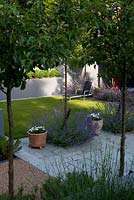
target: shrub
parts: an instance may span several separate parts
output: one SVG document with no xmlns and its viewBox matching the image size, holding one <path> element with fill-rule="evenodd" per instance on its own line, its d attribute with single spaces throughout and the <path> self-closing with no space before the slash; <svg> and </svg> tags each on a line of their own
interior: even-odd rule
<svg viewBox="0 0 134 200">
<path fill-rule="evenodd" d="M 119 105 L 115 103 L 103 103 L 99 104 L 99 102 L 96 106 L 96 108 L 90 108 L 90 112 L 100 112 L 103 118 L 103 130 L 105 131 L 109 131 L 115 133 L 120 133 L 121 129 L 121 109 L 119 109 Z M 125 104 L 127 105 L 126 120 L 126 131 L 130 131 L 134 130 L 134 106 L 129 104 Z"/>
<path fill-rule="evenodd" d="M 1 137 L 0 138 L 0 155 L 2 155 L 2 159 L 7 159 L 8 157 L 8 144 L 9 142 L 7 137 L 3 136 Z M 20 140 L 16 140 L 14 143 L 13 149 L 14 147 L 14 153 L 20 150 L 21 149 L 20 142 L 21 144 Z"/>
<path fill-rule="evenodd" d="M 75 169 L 72 172 L 61 175 L 61 174 L 56 178 L 51 177 L 47 181 L 43 186 L 41 192 L 41 199 L 48 200 L 56 200 L 54 199 L 63 200 L 89 200 L 107 200 L 109 199 L 114 200 L 114 199 L 118 200 L 122 199 L 123 200 L 133 200 L 134 191 L 133 188 L 133 183 L 129 185 L 129 177 L 123 183 L 122 178 L 119 178 L 117 174 L 118 164 L 118 152 L 115 159 L 113 156 L 113 153 L 110 148 L 108 150 L 107 146 L 104 150 L 104 154 L 102 156 L 102 152 L 98 153 L 98 155 L 91 153 L 90 157 L 86 159 L 90 159 L 90 163 L 88 167 L 87 165 L 85 157 L 83 165 L 87 167 L 83 168 Z"/>
<path fill-rule="evenodd" d="M 57 70 L 55 69 L 51 69 L 53 70 L 49 71 L 49 77 L 61 77 L 61 73 Z"/>
<path fill-rule="evenodd" d="M 42 70 L 36 70 L 35 73 L 35 78 L 39 78 L 48 77 L 48 73 L 46 71 Z"/>
<path fill-rule="evenodd" d="M 55 69 L 49 70 L 42 70 L 36 69 L 35 72 L 30 71 L 30 72 L 27 73 L 27 75 L 29 79 L 33 78 L 37 78 L 50 77 L 60 77 L 61 75 L 61 73 Z"/>
<path fill-rule="evenodd" d="M 127 103 L 128 103 L 134 106 L 134 91 L 132 90 L 133 91 L 129 90 L 131 91 L 127 90 L 127 98 L 126 99 Z"/>
<path fill-rule="evenodd" d="M 80 111 L 70 115 L 66 126 L 63 126 L 63 111 L 59 106 L 58 108 L 53 110 L 52 112 L 48 112 L 44 114 L 40 117 L 38 117 L 40 122 L 37 122 L 37 124 L 44 124 L 48 133 L 47 137 L 47 141 L 54 144 L 62 146 L 70 146 L 75 144 L 79 144 L 85 141 L 95 135 L 95 128 L 97 127 L 92 127 L 91 120 L 91 118 L 87 118 L 87 114 L 84 112 Z"/>
<path fill-rule="evenodd" d="M 121 98 L 121 95 L 120 90 L 115 91 L 114 89 L 110 88 L 107 89 L 103 88 L 96 88 L 94 91 L 94 97 L 98 100 L 112 102 L 119 102 Z"/>
<path fill-rule="evenodd" d="M 81 112 L 77 112 L 69 117 L 67 124 L 67 127 L 63 127 L 62 129 L 63 117 L 62 118 L 63 112 L 60 113 L 62 114 L 58 114 L 59 115 L 57 119 L 57 112 L 56 114 L 56 112 L 52 114 L 52 118 L 51 116 L 50 121 L 48 128 L 48 137 L 49 141 L 55 144 L 63 146 L 69 146 L 82 143 L 88 139 L 94 134 L 93 129 L 87 127 L 87 118 L 84 112 L 79 111 Z M 50 124 L 52 119 L 52 121 L 56 123 L 53 124 Z M 61 117 L 61 118 L 59 117 L 60 115 Z"/>
<path fill-rule="evenodd" d="M 116 200 L 133 200 L 134 191 L 131 187 L 127 189 L 122 185 L 118 185 L 118 190 L 115 189 L 116 180 L 112 181 L 111 185 L 110 182 L 105 179 L 104 180 L 101 178 L 96 181 L 90 176 L 84 172 L 79 173 L 73 172 L 75 173 L 67 174 L 66 179 L 56 178 L 55 179 L 51 178 L 47 182 L 42 190 L 41 196 L 43 196 L 41 198 L 45 200 L 56 200 L 54 199 L 63 200 L 90 200 L 109 200 L 107 199 Z"/>
<path fill-rule="evenodd" d="M 31 71 L 27 73 L 28 78 L 30 79 L 35 78 L 35 73 Z"/>
</svg>

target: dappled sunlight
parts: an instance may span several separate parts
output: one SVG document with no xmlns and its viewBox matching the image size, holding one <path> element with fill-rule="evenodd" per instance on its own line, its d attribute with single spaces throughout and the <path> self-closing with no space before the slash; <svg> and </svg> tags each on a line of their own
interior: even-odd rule
<svg viewBox="0 0 134 200">
<path fill-rule="evenodd" d="M 32 120 L 33 116 L 37 121 L 41 116 L 48 114 L 55 109 L 59 108 L 63 108 L 64 102 L 62 96 L 54 96 L 52 97 L 46 97 L 33 99 L 17 100 L 12 101 L 13 114 L 14 122 L 14 133 L 15 137 L 23 137 L 27 135 L 27 130 L 29 125 Z M 68 105 L 68 108 L 71 108 L 72 112 L 70 113 L 74 113 L 77 111 L 83 109 L 81 110 L 89 111 L 87 110 L 91 107 L 96 107 L 97 103 L 97 101 L 87 100 L 79 99 L 75 99 L 77 100 L 67 101 Z M 0 102 L 0 107 L 3 108 L 4 113 L 5 133 L 7 136 L 8 132 L 8 124 L 6 106 L 6 102 Z M 103 105 L 100 106 L 103 108 Z"/>
<path fill-rule="evenodd" d="M 68 106 L 72 108 L 83 109 L 89 109 L 89 107 L 92 107 L 97 108 L 97 105 L 100 104 L 100 105 L 102 108 L 103 110 L 103 107 L 102 103 L 99 102 L 99 103 L 96 101 L 88 100 L 82 100 L 78 99 L 80 100 L 73 100 L 69 102 L 68 101 Z"/>
</svg>

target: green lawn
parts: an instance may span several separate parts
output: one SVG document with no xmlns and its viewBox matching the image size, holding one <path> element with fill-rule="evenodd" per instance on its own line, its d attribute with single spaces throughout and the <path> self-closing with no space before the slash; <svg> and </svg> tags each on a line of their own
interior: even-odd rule
<svg viewBox="0 0 134 200">
<path fill-rule="evenodd" d="M 14 132 L 15 138 L 25 137 L 27 135 L 27 131 L 29 127 L 29 125 L 31 125 L 32 116 L 33 116 L 38 119 L 39 115 L 42 115 L 43 113 L 47 114 L 46 113 L 51 111 L 59 106 L 63 106 L 63 101 L 61 97 L 47 97 L 43 98 L 40 98 L 24 100 L 17 100 L 12 101 L 13 112 L 14 120 Z M 68 101 L 68 108 L 69 106 L 72 110 L 72 113 L 77 111 L 80 110 L 80 109 L 86 111 L 84 112 L 88 112 L 89 107 L 95 107 L 97 102 L 90 100 L 86 100 L 78 99 L 76 100 Z M 7 120 L 6 103 L 4 102 L 0 102 L 0 107 L 3 108 L 4 112 L 5 132 L 6 135 L 8 135 L 8 125 Z"/>
</svg>

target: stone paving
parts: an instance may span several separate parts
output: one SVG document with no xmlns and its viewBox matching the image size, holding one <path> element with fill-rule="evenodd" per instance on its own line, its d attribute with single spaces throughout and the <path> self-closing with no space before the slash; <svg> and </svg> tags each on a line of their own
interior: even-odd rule
<svg viewBox="0 0 134 200">
<path fill-rule="evenodd" d="M 91 169 L 91 165 L 96 160 L 101 164 L 104 154 L 108 154 L 115 162 L 116 158 L 117 158 L 119 162 L 120 137 L 120 135 L 103 132 L 98 136 L 96 136 L 92 139 L 88 141 L 83 144 L 67 148 L 58 147 L 51 144 L 47 144 L 45 148 L 39 149 L 29 148 L 28 145 L 28 138 L 23 138 L 21 141 L 22 148 L 18 153 L 17 151 L 16 156 L 28 162 L 44 172 L 47 173 L 52 176 L 57 176 L 57 175 L 62 173 L 69 172 L 75 169 L 76 170 L 86 169 L 87 170 Z M 134 170 L 134 133 L 128 133 L 126 136 L 126 143 L 125 147 L 126 151 L 125 158 L 125 173 L 128 174 L 129 170 Z M 118 166 L 113 166 L 113 170 L 118 170 Z"/>
</svg>

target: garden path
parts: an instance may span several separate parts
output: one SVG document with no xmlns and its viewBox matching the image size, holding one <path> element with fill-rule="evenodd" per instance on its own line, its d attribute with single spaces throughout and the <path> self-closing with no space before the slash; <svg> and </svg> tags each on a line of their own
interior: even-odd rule
<svg viewBox="0 0 134 200">
<path fill-rule="evenodd" d="M 115 161 L 118 154 L 118 162 L 119 160 L 120 138 L 120 134 L 113 134 L 105 132 L 103 132 L 98 136 L 96 136 L 91 139 L 83 144 L 82 144 L 67 148 L 58 147 L 51 144 L 47 144 L 45 148 L 39 149 L 29 148 L 28 145 L 28 138 L 23 138 L 21 141 L 22 148 L 18 153 L 17 151 L 16 156 L 28 162 L 39 169 L 48 174 L 52 176 L 56 176 L 60 173 L 71 172 L 69 171 L 75 170 L 73 169 L 79 170 L 83 169 L 83 167 L 89 170 L 91 169 L 91 163 L 95 162 L 95 159 L 99 160 L 100 164 L 102 161 L 102 159 L 106 153 L 111 157 Z M 125 174 L 129 174 L 128 173 L 130 169 L 134 171 L 134 133 L 130 133 L 126 134 L 126 141 L 125 168 Z M 114 167 L 112 168 L 117 170 L 118 166 Z"/>
</svg>

